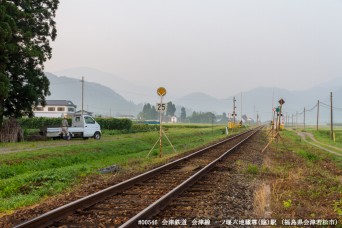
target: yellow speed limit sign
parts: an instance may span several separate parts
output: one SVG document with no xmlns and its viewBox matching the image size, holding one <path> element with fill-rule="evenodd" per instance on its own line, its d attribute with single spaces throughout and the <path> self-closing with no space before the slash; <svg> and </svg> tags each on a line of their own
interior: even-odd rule
<svg viewBox="0 0 342 228">
<path fill-rule="evenodd" d="M 157 90 L 157 94 L 160 96 L 165 96 L 167 91 L 166 90 L 164 87 L 159 87 Z"/>
</svg>

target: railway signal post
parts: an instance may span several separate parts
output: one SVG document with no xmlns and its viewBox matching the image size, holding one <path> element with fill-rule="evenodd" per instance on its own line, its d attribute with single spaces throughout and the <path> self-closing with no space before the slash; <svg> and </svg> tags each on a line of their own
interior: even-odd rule
<svg viewBox="0 0 342 228">
<path fill-rule="evenodd" d="M 287 150 L 286 144 L 283 141 L 279 133 L 279 132 L 281 129 L 281 121 L 282 111 L 282 107 L 285 102 L 283 99 L 281 99 L 277 102 L 279 102 L 280 106 L 275 109 L 277 113 L 277 117 L 276 130 L 274 137 L 273 134 L 273 128 L 271 128 L 270 132 L 272 132 L 272 136 L 271 139 L 265 147 L 261 152 L 264 152 L 268 146 L 272 143 L 273 140 L 276 139 L 277 147 L 278 149 L 278 139 L 280 138 L 283 143 L 283 144 Z M 269 132 L 268 136 L 270 134 Z"/>
<path fill-rule="evenodd" d="M 160 147 L 159 150 L 159 157 L 162 157 L 162 139 L 163 133 L 166 138 L 175 152 L 176 152 L 175 148 L 174 147 L 163 130 L 162 127 L 162 118 L 163 114 L 166 110 L 166 103 L 163 103 L 163 98 L 166 94 L 166 90 L 164 87 L 160 87 L 157 89 L 157 93 L 159 97 L 160 95 L 160 103 L 157 103 L 156 106 L 156 111 L 160 113 L 159 117 L 160 125 L 159 138 L 154 145 L 150 151 L 147 156 L 148 156 L 157 144 L 159 142 Z"/>
<path fill-rule="evenodd" d="M 159 135 L 160 145 L 159 157 L 162 157 L 162 115 L 166 109 L 166 105 L 167 104 L 163 103 L 163 98 L 166 94 L 166 89 L 164 87 L 160 87 L 157 89 L 157 93 L 160 97 L 160 102 L 159 104 L 158 102 L 156 107 L 160 114 L 160 131 Z"/>
</svg>

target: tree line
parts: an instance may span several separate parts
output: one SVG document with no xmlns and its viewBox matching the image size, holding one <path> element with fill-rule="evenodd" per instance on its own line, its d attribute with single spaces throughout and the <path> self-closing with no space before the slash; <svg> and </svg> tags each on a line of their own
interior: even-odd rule
<svg viewBox="0 0 342 228">
<path fill-rule="evenodd" d="M 149 104 L 151 103 L 147 103 L 143 106 L 143 110 L 138 114 L 138 119 L 151 120 L 155 120 L 159 119 L 159 113 L 156 109 L 156 106 Z M 170 117 L 175 115 L 176 110 L 176 106 L 172 102 L 168 102 L 166 105 L 166 109 L 164 113 L 164 116 L 168 116 Z"/>
<path fill-rule="evenodd" d="M 228 118 L 226 113 L 225 112 L 220 115 L 217 115 L 212 112 L 195 112 L 197 111 L 192 112 L 192 114 L 188 116 L 186 112 L 186 108 L 185 107 L 181 107 L 180 116 L 178 116 L 179 118 L 178 122 L 189 123 L 216 123 L 225 124 L 228 122 Z M 151 103 L 145 103 L 142 110 L 138 115 L 138 119 L 143 120 L 159 120 L 159 113 L 156 109 L 156 106 L 149 104 Z M 176 110 L 176 106 L 172 102 L 168 102 L 166 105 L 166 110 L 163 114 L 163 119 L 166 117 L 170 117 L 175 116 Z"/>
</svg>

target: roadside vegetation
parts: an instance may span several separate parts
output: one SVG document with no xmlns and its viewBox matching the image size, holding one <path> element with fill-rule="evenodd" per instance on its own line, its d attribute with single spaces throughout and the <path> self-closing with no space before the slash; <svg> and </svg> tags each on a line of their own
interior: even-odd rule
<svg viewBox="0 0 342 228">
<path fill-rule="evenodd" d="M 329 145 L 337 147 L 341 149 L 342 151 L 342 130 L 340 126 L 339 128 L 335 129 L 334 130 L 335 137 L 335 141 L 331 140 L 330 131 L 330 129 L 324 129 L 324 128 L 317 131 L 314 129 L 310 128 L 306 131 L 312 134 L 320 143 Z"/>
<path fill-rule="evenodd" d="M 259 172 L 263 177 L 264 183 L 270 187 L 271 207 L 271 218 L 276 218 L 280 221 L 283 219 L 303 219 L 301 220 L 335 219 L 339 220 L 339 224 L 342 224 L 342 156 L 335 155 L 322 150 L 305 142 L 293 131 L 286 130 L 281 132 L 281 136 L 285 144 L 279 140 L 278 147 L 274 141 L 266 153 L 263 168 L 266 172 Z M 327 131 L 321 131 L 316 133 L 312 132 L 316 137 L 326 143 L 332 144 L 327 138 Z M 340 146 L 341 141 L 333 144 L 334 146 Z"/>
<path fill-rule="evenodd" d="M 145 132 L 125 134 L 118 134 L 108 130 L 105 131 L 102 139 L 98 141 L 94 140 L 74 140 L 68 141 L 60 140 L 56 141 L 11 143 L 2 144 L 0 162 L 0 213 L 5 214 L 22 207 L 32 205 L 42 201 L 48 197 L 65 191 L 82 182 L 85 177 L 96 175 L 100 176 L 113 174 L 101 174 L 100 170 L 108 166 L 116 165 L 119 169 L 118 173 L 139 172 L 148 166 L 160 164 L 164 162 L 171 157 L 216 140 L 226 137 L 225 133 L 225 126 L 199 125 L 167 125 L 164 129 L 168 137 L 175 147 L 176 151 L 175 153 L 165 138 L 163 138 L 163 158 L 160 159 L 158 155 L 159 150 L 158 146 L 147 156 L 159 136 L 155 126 L 146 127 Z M 31 148 L 31 151 L 15 152 L 11 152 L 26 148 Z M 7 153 L 2 152 L 8 148 L 11 150 Z"/>
</svg>

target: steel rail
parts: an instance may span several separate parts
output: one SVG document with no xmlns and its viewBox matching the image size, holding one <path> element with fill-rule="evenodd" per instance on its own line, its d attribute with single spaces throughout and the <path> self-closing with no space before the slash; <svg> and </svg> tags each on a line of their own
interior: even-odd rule
<svg viewBox="0 0 342 228">
<path fill-rule="evenodd" d="M 14 228 L 34 228 L 45 227 L 50 225 L 68 215 L 81 208 L 86 208 L 91 206 L 107 198 L 127 189 L 137 183 L 148 179 L 161 172 L 169 169 L 173 167 L 186 160 L 201 154 L 210 149 L 217 146 L 234 139 L 238 137 L 254 130 L 253 128 L 249 130 L 238 134 L 226 139 L 183 157 L 151 170 L 107 188 L 99 191 L 90 195 L 64 205 L 50 211 L 39 216 L 24 222 L 15 226 Z"/>
<path fill-rule="evenodd" d="M 259 130 L 255 130 L 251 135 L 241 141 L 223 154 L 218 158 L 213 161 L 183 182 L 168 193 L 163 196 L 146 208 L 120 226 L 120 228 L 129 228 L 138 227 L 138 221 L 147 219 L 155 215 L 164 208 L 165 208 L 170 201 L 196 182 L 200 178 L 208 172 L 220 161 L 227 156 L 230 152 L 234 150 L 238 147 L 257 132 Z"/>
</svg>

